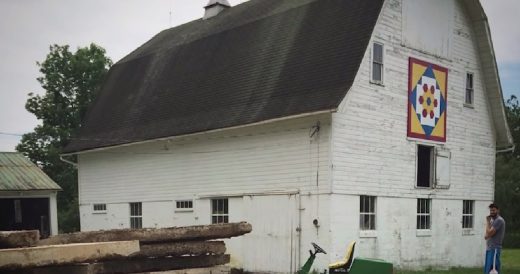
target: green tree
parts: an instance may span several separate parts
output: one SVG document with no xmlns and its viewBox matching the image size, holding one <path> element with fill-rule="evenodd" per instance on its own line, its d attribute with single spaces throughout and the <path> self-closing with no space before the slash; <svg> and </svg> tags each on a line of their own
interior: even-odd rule
<svg viewBox="0 0 520 274">
<path fill-rule="evenodd" d="M 513 95 L 506 103 L 506 111 L 509 125 L 514 141 L 516 149 L 513 153 L 501 154 L 497 155 L 496 168 L 495 200 L 501 208 L 501 213 L 507 221 L 507 231 L 504 243 L 510 247 L 520 247 L 520 203 L 517 202 L 520 200 L 520 105 L 517 97 Z"/>
<path fill-rule="evenodd" d="M 36 78 L 46 92 L 42 95 L 29 94 L 29 98 L 26 103 L 26 109 L 37 117 L 42 122 L 31 132 L 23 135 L 21 142 L 16 147 L 17 151 L 22 152 L 42 168 L 44 172 L 48 175 L 62 187 L 63 191 L 58 194 L 58 208 L 59 228 L 61 232 L 79 231 L 79 222 L 77 184 L 77 171 L 69 164 L 60 161 L 60 154 L 65 145 L 69 142 L 71 136 L 79 127 L 88 107 L 93 100 L 112 62 L 105 54 L 105 50 L 94 43 L 87 47 L 79 48 L 75 52 L 71 52 L 68 45 L 63 46 L 55 45 L 50 46 L 50 52 L 42 63 L 37 63 L 43 76 Z"/>
</svg>

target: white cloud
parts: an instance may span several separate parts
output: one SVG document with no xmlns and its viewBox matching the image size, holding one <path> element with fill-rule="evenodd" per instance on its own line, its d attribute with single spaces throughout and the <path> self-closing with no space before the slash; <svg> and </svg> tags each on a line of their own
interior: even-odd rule
<svg viewBox="0 0 520 274">
<path fill-rule="evenodd" d="M 491 30 L 497 61 L 503 63 L 516 63 L 520 62 L 520 51 L 519 47 L 520 43 L 520 1 L 516 0 L 481 0 L 482 4 L 487 15 Z"/>
</svg>

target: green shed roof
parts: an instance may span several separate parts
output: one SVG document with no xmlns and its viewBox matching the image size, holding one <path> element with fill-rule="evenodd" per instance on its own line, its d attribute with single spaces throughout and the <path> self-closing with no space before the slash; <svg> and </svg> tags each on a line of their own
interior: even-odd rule
<svg viewBox="0 0 520 274">
<path fill-rule="evenodd" d="M 38 167 L 27 158 L 20 153 L 10 152 L 0 152 L 0 191 L 19 191 L 42 190 L 61 190 L 60 186 L 57 184 Z"/>
</svg>

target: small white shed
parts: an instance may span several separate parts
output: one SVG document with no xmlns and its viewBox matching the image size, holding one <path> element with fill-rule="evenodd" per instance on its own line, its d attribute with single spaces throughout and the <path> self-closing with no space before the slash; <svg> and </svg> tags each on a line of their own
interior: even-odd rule
<svg viewBox="0 0 520 274">
<path fill-rule="evenodd" d="M 27 230 L 39 229 L 41 237 L 47 237 L 58 233 L 57 207 L 56 198 L 57 192 L 62 189 L 37 166 L 20 153 L 10 152 L 0 152 L 0 231 Z"/>
</svg>

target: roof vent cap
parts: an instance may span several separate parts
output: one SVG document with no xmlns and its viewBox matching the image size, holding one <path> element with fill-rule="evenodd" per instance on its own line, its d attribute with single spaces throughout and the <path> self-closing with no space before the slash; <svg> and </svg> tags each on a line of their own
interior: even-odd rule
<svg viewBox="0 0 520 274">
<path fill-rule="evenodd" d="M 208 4 L 204 7 L 205 9 L 205 13 L 203 19 L 208 19 L 217 15 L 224 10 L 231 7 L 231 6 L 227 0 L 210 0 Z"/>
</svg>

